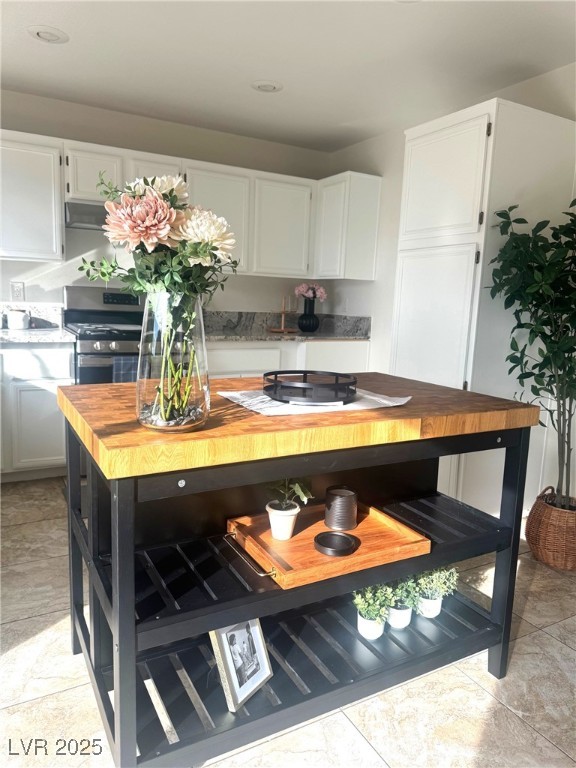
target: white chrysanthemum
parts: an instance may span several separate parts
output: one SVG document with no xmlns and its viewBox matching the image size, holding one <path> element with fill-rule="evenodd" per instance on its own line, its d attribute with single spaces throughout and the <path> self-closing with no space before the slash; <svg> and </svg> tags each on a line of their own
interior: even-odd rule
<svg viewBox="0 0 576 768">
<path fill-rule="evenodd" d="M 177 196 L 179 205 L 188 205 L 188 187 L 182 176 L 174 177 L 176 176 L 165 175 L 167 176 L 151 177 L 147 178 L 149 185 L 145 184 L 143 179 L 136 179 L 130 186 L 136 195 L 140 196 L 144 195 L 147 186 L 150 186 L 160 194 L 169 193 L 172 189 L 174 194 Z"/>
<path fill-rule="evenodd" d="M 228 222 L 222 217 L 217 216 L 211 211 L 196 205 L 185 212 L 186 218 L 185 222 L 180 226 L 179 231 L 184 240 L 194 243 L 209 244 L 217 261 L 222 264 L 229 264 L 231 260 L 230 253 L 235 246 L 234 234 L 228 231 Z M 201 264 L 208 267 L 212 261 L 212 257 L 199 255 L 190 259 L 190 264 Z"/>
</svg>

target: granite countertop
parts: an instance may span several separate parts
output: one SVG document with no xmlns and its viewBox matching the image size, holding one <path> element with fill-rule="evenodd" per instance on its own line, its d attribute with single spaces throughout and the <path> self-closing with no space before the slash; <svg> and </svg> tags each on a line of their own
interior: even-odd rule
<svg viewBox="0 0 576 768">
<path fill-rule="evenodd" d="M 370 337 L 354 337 L 329 334 L 316 334 L 265 334 L 243 335 L 219 334 L 206 334 L 206 342 L 229 342 L 233 343 L 240 342 L 294 342 L 298 343 L 320 341 L 367 341 Z M 0 329 L 0 343 L 4 344 L 75 343 L 75 335 L 61 328 L 47 329 L 39 329 L 14 330 L 8 329 Z"/>
<path fill-rule="evenodd" d="M 267 334 L 242 335 L 218 334 L 206 334 L 206 342 L 295 342 L 326 341 L 364 341 L 369 340 L 370 336 L 358 337 L 354 337 L 341 335 L 317 333 L 307 334 L 289 333 Z"/>
<path fill-rule="evenodd" d="M 61 343 L 75 343 L 75 335 L 57 326 L 56 328 L 39 328 L 22 330 L 0 329 L 0 343 L 4 344 Z"/>
</svg>

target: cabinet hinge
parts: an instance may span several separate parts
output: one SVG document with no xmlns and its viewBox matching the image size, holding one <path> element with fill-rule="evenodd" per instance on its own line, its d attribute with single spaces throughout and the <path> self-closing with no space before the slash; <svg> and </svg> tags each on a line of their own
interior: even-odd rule
<svg viewBox="0 0 576 768">
<path fill-rule="evenodd" d="M 64 245 L 62 242 L 61 247 L 61 252 L 63 256 L 64 254 Z"/>
<path fill-rule="evenodd" d="M 479 225 L 482 225 L 484 220 L 484 213 L 482 210 L 479 215 Z"/>
<path fill-rule="evenodd" d="M 486 135 L 489 136 L 491 136 L 492 130 L 492 122 L 488 122 L 487 127 Z"/>
<path fill-rule="evenodd" d="M 466 391 L 468 390 L 468 382 L 466 379 L 463 383 L 462 389 Z"/>
<path fill-rule="evenodd" d="M 183 176 L 184 182 L 187 183 L 187 173 L 184 173 Z"/>
<path fill-rule="evenodd" d="M 70 156 L 66 155 L 66 166 L 69 166 L 69 157 Z"/>
<path fill-rule="evenodd" d="M 70 185 L 68 181 L 66 184 L 66 189 L 67 193 L 70 193 Z"/>
<path fill-rule="evenodd" d="M 477 265 L 480 261 L 480 252 L 478 249 L 475 254 L 475 262 Z"/>
<path fill-rule="evenodd" d="M 59 161 L 61 167 L 63 164 L 63 160 L 61 155 L 59 155 Z"/>
</svg>

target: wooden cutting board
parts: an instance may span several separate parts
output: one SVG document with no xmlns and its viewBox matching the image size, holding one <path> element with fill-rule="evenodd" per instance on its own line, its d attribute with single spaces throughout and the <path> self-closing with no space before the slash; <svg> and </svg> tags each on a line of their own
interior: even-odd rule
<svg viewBox="0 0 576 768">
<path fill-rule="evenodd" d="M 319 553 L 314 546 L 314 538 L 318 533 L 329 531 L 324 522 L 325 504 L 302 508 L 298 516 L 293 537 L 286 541 L 280 541 L 272 538 L 267 513 L 230 519 L 227 523 L 228 532 L 234 534 L 235 540 L 284 589 L 311 583 L 387 563 L 429 553 L 432 546 L 429 539 L 377 509 L 358 503 L 358 524 L 356 528 L 346 532 L 360 539 L 360 545 L 352 554 L 336 557 Z"/>
</svg>

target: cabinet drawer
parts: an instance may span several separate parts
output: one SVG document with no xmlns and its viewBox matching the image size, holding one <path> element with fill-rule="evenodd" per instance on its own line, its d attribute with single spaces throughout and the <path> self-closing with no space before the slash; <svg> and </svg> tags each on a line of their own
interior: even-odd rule
<svg viewBox="0 0 576 768">
<path fill-rule="evenodd" d="M 231 345 L 226 347 L 210 348 L 207 351 L 210 376 L 217 376 L 221 374 L 236 374 L 251 373 L 258 374 L 280 368 L 280 349 L 276 347 L 242 348 L 237 345 Z"/>
<path fill-rule="evenodd" d="M 26 349 L 20 348 L 3 348 L 2 353 L 2 375 L 3 379 L 11 378 L 24 380 L 39 379 L 45 378 L 50 379 L 60 379 L 73 377 L 73 345 L 67 345 L 38 348 L 28 344 Z"/>
</svg>

